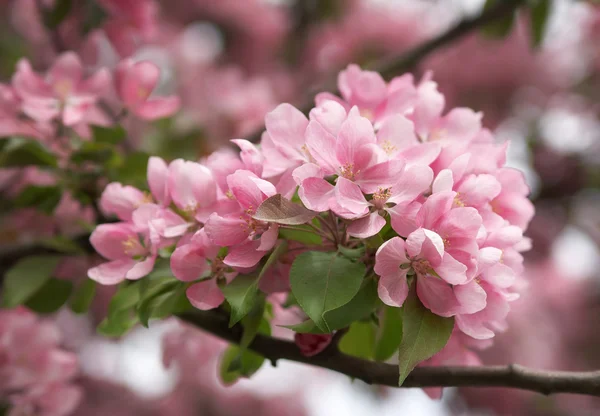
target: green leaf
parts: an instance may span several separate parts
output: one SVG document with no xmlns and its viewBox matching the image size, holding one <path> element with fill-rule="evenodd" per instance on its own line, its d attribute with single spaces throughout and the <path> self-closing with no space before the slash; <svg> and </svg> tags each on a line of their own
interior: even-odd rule
<svg viewBox="0 0 600 416">
<path fill-rule="evenodd" d="M 258 286 L 258 284 L 270 267 L 271 267 L 278 261 L 281 256 L 287 252 L 288 244 L 284 241 L 278 244 L 270 255 L 262 268 L 258 276 L 256 283 Z"/>
<path fill-rule="evenodd" d="M 84 142 L 82 146 L 71 155 L 71 161 L 76 164 L 81 164 L 85 162 L 91 162 L 99 164 L 104 164 L 115 156 L 115 150 L 113 145 L 109 143 L 97 142 Z"/>
<path fill-rule="evenodd" d="M 351 248 L 340 246 L 339 245 L 338 250 L 344 257 L 345 257 L 351 260 L 355 261 L 361 258 L 365 253 L 365 247 Z"/>
<path fill-rule="evenodd" d="M 176 281 L 172 281 L 159 286 L 153 292 L 151 295 L 147 295 L 139 304 L 137 308 L 140 323 L 147 328 L 150 318 L 159 319 L 165 318 L 174 314 L 179 311 L 180 307 L 186 304 L 187 300 L 186 294 L 187 284 L 183 282 Z"/>
<path fill-rule="evenodd" d="M 227 348 L 223 354 L 220 362 L 219 375 L 222 382 L 226 385 L 230 385 L 236 382 L 241 377 L 250 377 L 261 367 L 265 360 L 265 357 L 248 350 L 243 350 L 237 346 L 232 345 Z"/>
<path fill-rule="evenodd" d="M 108 320 L 116 317 L 120 317 L 123 311 L 131 311 L 136 305 L 140 299 L 139 282 L 126 282 L 128 281 L 122 283 L 117 291 L 110 300 L 108 311 Z"/>
<path fill-rule="evenodd" d="M 90 306 L 95 296 L 97 283 L 95 281 L 90 279 L 85 279 L 77 288 L 74 292 L 70 300 L 69 304 L 72 311 L 77 314 L 81 314 L 86 313 Z"/>
<path fill-rule="evenodd" d="M 256 275 L 242 275 L 236 277 L 232 282 L 221 287 L 221 289 L 225 298 L 231 306 L 231 312 L 229 326 L 231 327 L 241 320 L 245 316 L 246 316 L 258 298 L 258 279 Z"/>
<path fill-rule="evenodd" d="M 46 238 L 39 241 L 39 244 L 44 247 L 51 249 L 55 251 L 67 254 L 83 254 L 84 250 L 76 243 L 71 239 L 64 236 L 56 236 L 54 237 Z"/>
<path fill-rule="evenodd" d="M 254 339 L 259 330 L 259 328 L 264 320 L 265 304 L 265 299 L 263 295 L 260 300 L 256 302 L 249 312 L 241 321 L 244 330 L 240 342 L 240 346 L 242 349 L 246 349 Z"/>
<path fill-rule="evenodd" d="M 338 308 L 350 302 L 361 286 L 366 268 L 363 263 L 355 263 L 337 253 L 331 252 L 324 252 L 313 251 L 303 253 L 295 259 L 290 272 L 290 281 L 291 289 L 298 302 L 304 311 L 322 331 L 332 332 L 324 318 L 324 313 Z"/>
<path fill-rule="evenodd" d="M 262 221 L 286 225 L 301 225 L 310 222 L 318 213 L 310 210 L 299 204 L 294 203 L 285 198 L 280 194 L 276 194 L 263 201 L 252 218 Z"/>
<path fill-rule="evenodd" d="M 481 32 L 485 37 L 492 39 L 503 39 L 510 33 L 514 25 L 516 18 L 516 11 L 501 18 L 496 19 L 482 27 Z M 506 0 L 487 0 L 484 6 L 484 12 L 492 8 L 497 7 L 497 5 Z"/>
<path fill-rule="evenodd" d="M 374 354 L 374 359 L 378 361 L 385 361 L 392 357 L 397 351 L 402 340 L 402 309 L 388 306 L 384 306 L 378 328 Z"/>
<path fill-rule="evenodd" d="M 0 168 L 31 166 L 33 165 L 38 166 L 57 167 L 57 158 L 47 149 L 37 141 L 19 138 L 12 138 L 3 146 L 3 150 L 0 154 Z"/>
<path fill-rule="evenodd" d="M 121 310 L 114 313 L 112 317 L 105 318 L 97 327 L 97 332 L 101 335 L 107 337 L 120 337 L 129 331 L 132 327 L 138 323 L 137 316 L 133 314 L 131 310 Z"/>
<path fill-rule="evenodd" d="M 73 289 L 73 284 L 69 281 L 55 278 L 51 278 L 30 298 L 29 298 L 25 304 L 27 307 L 35 312 L 42 314 L 48 314 L 53 313 L 60 309 L 67 301 Z"/>
<path fill-rule="evenodd" d="M 295 229 L 290 229 L 280 228 L 279 233 L 280 237 L 286 240 L 297 241 L 305 245 L 322 245 L 323 243 L 322 238 L 310 227 L 306 225 L 296 226 Z"/>
<path fill-rule="evenodd" d="M 46 255 L 25 257 L 16 263 L 11 269 L 7 271 L 4 277 L 4 283 L 2 297 L 2 306 L 6 308 L 12 308 L 24 303 L 39 290 L 43 287 L 46 282 L 50 279 L 60 260 L 60 256 Z"/>
<path fill-rule="evenodd" d="M 87 0 L 84 8 L 85 12 L 83 20 L 83 35 L 87 35 L 90 31 L 101 26 L 108 16 L 102 7 L 98 4 L 96 0 Z"/>
<path fill-rule="evenodd" d="M 365 319 L 372 314 L 378 303 L 377 284 L 374 279 L 366 279 L 363 283 L 361 288 L 351 301 L 341 307 L 325 313 L 324 318 L 328 326 L 329 330 L 322 330 L 310 319 L 300 324 L 285 327 L 301 333 L 326 333 L 349 326 L 354 321 Z"/>
<path fill-rule="evenodd" d="M 101 143 L 105 143 L 109 144 L 114 145 L 121 143 L 127 136 L 126 130 L 120 125 L 115 127 L 110 127 L 92 126 L 93 137 L 95 142 Z"/>
<path fill-rule="evenodd" d="M 134 152 L 127 155 L 118 166 L 114 169 L 109 170 L 109 176 L 112 181 L 116 181 L 126 185 L 130 185 L 138 187 L 140 189 L 147 189 L 147 176 L 146 178 L 148 160 L 150 156 L 144 152 Z"/>
<path fill-rule="evenodd" d="M 399 363 L 399 385 L 401 386 L 405 379 L 418 363 L 430 358 L 445 347 L 452 333 L 454 325 L 454 318 L 445 318 L 434 314 L 422 305 L 413 288 L 403 306 L 403 334 L 399 349 L 398 357 Z"/>
<path fill-rule="evenodd" d="M 16 207 L 22 208 L 29 207 L 33 207 L 40 211 L 49 215 L 53 213 L 55 209 L 62 197 L 62 190 L 57 186 L 47 186 L 29 185 L 18 195 L 14 202 Z"/>
<path fill-rule="evenodd" d="M 63 22 L 68 15 L 71 9 L 72 4 L 72 0 L 57 0 L 52 8 L 44 10 L 44 24 L 50 29 L 54 29 Z"/>
<path fill-rule="evenodd" d="M 339 346 L 340 351 L 346 354 L 365 359 L 371 359 L 373 356 L 375 345 L 376 326 L 371 322 L 354 322 L 350 327 L 349 331 L 344 335 L 340 341 Z"/>
<path fill-rule="evenodd" d="M 537 0 L 532 6 L 530 12 L 530 25 L 531 43 L 534 48 L 538 48 L 543 42 L 550 14 L 551 14 L 552 8 L 551 0 Z"/>
</svg>

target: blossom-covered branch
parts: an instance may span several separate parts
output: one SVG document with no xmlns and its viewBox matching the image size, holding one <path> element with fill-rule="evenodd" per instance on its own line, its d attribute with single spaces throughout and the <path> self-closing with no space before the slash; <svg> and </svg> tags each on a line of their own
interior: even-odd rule
<svg viewBox="0 0 600 416">
<path fill-rule="evenodd" d="M 430 367 L 418 367 L 406 379 L 401 387 L 503 387 L 534 391 L 544 394 L 570 393 L 600 396 L 600 371 L 586 372 L 548 371 L 532 369 L 513 364 L 503 366 L 454 367 L 450 366 Z M 297 345 L 291 342 L 259 334 L 248 348 L 262 355 L 274 365 L 281 359 L 303 363 L 335 371 L 370 384 L 398 387 L 398 366 L 356 358 L 342 353 L 332 345 L 319 354 L 312 356 L 303 355 Z M 195 311 L 180 317 L 201 329 L 233 343 L 240 343 L 243 331 L 241 326 L 228 327 L 228 317 L 216 311 Z"/>
</svg>

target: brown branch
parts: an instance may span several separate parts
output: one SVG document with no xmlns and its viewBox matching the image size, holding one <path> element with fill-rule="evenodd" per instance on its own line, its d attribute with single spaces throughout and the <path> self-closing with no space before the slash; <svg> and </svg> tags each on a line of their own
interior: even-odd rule
<svg viewBox="0 0 600 416">
<path fill-rule="evenodd" d="M 507 16 L 525 3 L 525 0 L 499 0 L 495 6 L 491 7 L 475 17 L 467 17 L 448 30 L 400 55 L 379 62 L 368 68 L 381 74 L 385 80 L 389 80 L 395 76 L 411 70 L 423 59 L 436 50 L 448 45 L 475 30 Z M 303 113 L 308 114 L 313 106 L 314 94 L 325 90 L 338 95 L 337 80 L 337 73 L 335 78 L 329 80 L 310 91 L 307 98 L 299 107 Z M 260 140 L 264 127 L 249 135 L 246 139 L 255 143 Z"/>
<path fill-rule="evenodd" d="M 533 391 L 548 395 L 554 393 L 571 393 L 600 396 L 600 371 L 586 372 L 546 371 L 536 370 L 513 364 L 506 366 L 450 367 L 420 367 L 414 370 L 405 381 L 402 387 L 497 387 L 514 388 Z M 369 384 L 398 387 L 398 366 L 366 360 L 344 354 L 335 349 L 327 349 L 323 353 L 310 357 L 303 356 L 294 343 L 258 334 L 249 348 L 262 355 L 274 364 L 280 359 L 285 359 L 332 370 L 363 381 Z M 228 317 L 216 311 L 196 311 L 182 316 L 181 318 L 203 330 L 232 343 L 239 343 L 242 333 L 242 328 L 238 326 L 228 328 Z"/>
</svg>

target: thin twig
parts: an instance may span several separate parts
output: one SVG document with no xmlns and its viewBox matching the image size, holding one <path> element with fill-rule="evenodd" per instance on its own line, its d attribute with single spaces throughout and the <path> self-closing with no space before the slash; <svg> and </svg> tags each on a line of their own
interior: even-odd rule
<svg viewBox="0 0 600 416">
<path fill-rule="evenodd" d="M 530 369 L 519 365 L 513 364 L 506 366 L 448 367 L 418 367 L 410 374 L 401 387 L 503 387 L 534 391 L 544 394 L 561 393 L 570 393 L 600 396 L 600 371 L 586 372 L 546 371 Z M 282 359 L 303 363 L 335 371 L 370 384 L 398 387 L 398 366 L 361 359 L 344 354 L 333 348 L 315 356 L 307 357 L 303 355 L 294 343 L 263 335 L 257 335 L 249 348 L 272 362 Z M 228 327 L 228 318 L 213 311 L 195 311 L 180 317 L 203 330 L 232 343 L 239 343 L 243 332 L 240 326 Z"/>
</svg>

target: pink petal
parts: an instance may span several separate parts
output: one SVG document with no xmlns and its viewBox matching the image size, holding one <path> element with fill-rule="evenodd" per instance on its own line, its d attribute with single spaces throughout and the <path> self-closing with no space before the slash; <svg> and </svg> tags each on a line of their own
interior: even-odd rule
<svg viewBox="0 0 600 416">
<path fill-rule="evenodd" d="M 417 279 L 417 293 L 419 298 L 425 307 L 429 309 L 434 313 L 441 316 L 447 317 L 455 315 L 459 309 L 460 305 L 450 285 L 446 283 L 442 280 L 436 277 L 430 276 L 424 277 L 420 275 Z"/>
<path fill-rule="evenodd" d="M 203 310 L 209 310 L 218 307 L 225 299 L 215 279 L 210 279 L 195 284 L 191 286 L 186 290 L 186 294 L 191 304 L 198 309 Z"/>
<path fill-rule="evenodd" d="M 402 306 L 408 294 L 409 290 L 406 278 L 407 270 L 398 269 L 398 271 L 393 275 L 386 275 L 379 280 L 378 287 L 378 295 L 382 302 L 389 306 L 398 307 Z"/>
<path fill-rule="evenodd" d="M 119 64 L 117 71 L 119 72 L 117 87 L 118 93 L 121 99 L 127 107 L 136 108 L 146 101 L 156 86 L 160 77 L 160 69 L 153 63 L 149 61 L 145 61 L 134 63 L 127 60 Z"/>
<path fill-rule="evenodd" d="M 391 226 L 400 236 L 407 236 L 418 228 L 416 224 L 416 217 L 421 207 L 420 202 L 413 202 L 409 203 L 400 203 L 390 208 L 386 208 L 386 211 L 391 215 Z"/>
<path fill-rule="evenodd" d="M 396 114 L 385 119 L 380 128 L 377 134 L 378 143 L 384 148 L 390 157 L 396 156 L 400 151 L 420 144 L 414 132 L 414 123 L 401 114 Z"/>
<path fill-rule="evenodd" d="M 336 138 L 330 133 L 319 123 L 315 121 L 310 121 L 306 130 L 306 145 L 311 155 L 319 166 L 323 169 L 325 175 L 329 175 L 335 173 L 338 169 L 340 164 L 336 157 Z"/>
<path fill-rule="evenodd" d="M 511 287 L 514 283 L 516 278 L 515 272 L 509 267 L 506 264 L 498 263 L 489 268 L 483 273 L 483 277 L 485 281 L 496 287 L 501 288 L 507 288 Z"/>
<path fill-rule="evenodd" d="M 263 166 L 265 162 L 265 159 L 263 155 L 257 148 L 255 145 L 247 140 L 241 139 L 233 139 L 230 141 L 235 144 L 241 149 L 240 156 L 247 169 L 251 171 L 257 175 L 261 175 L 263 170 Z"/>
<path fill-rule="evenodd" d="M 138 237 L 132 225 L 125 223 L 115 223 L 113 224 L 102 224 L 96 227 L 90 237 L 90 242 L 96 251 L 105 258 L 113 260 L 119 259 L 127 256 L 124 245 L 128 240 L 133 239 L 138 240 Z"/>
<path fill-rule="evenodd" d="M 271 224 L 268 229 L 268 230 L 264 232 L 261 236 L 260 240 L 260 244 L 257 250 L 264 251 L 270 251 L 275 245 L 277 241 L 278 237 L 279 226 L 276 224 Z"/>
<path fill-rule="evenodd" d="M 288 103 L 284 103 L 279 105 L 272 111 L 265 116 L 265 123 L 266 129 L 277 150 L 283 155 L 288 158 L 301 158 L 300 148 L 304 143 L 304 137 L 309 121 L 303 113 Z"/>
<path fill-rule="evenodd" d="M 432 142 L 428 142 L 426 143 L 422 143 L 405 150 L 400 151 L 397 157 L 400 157 L 406 160 L 407 165 L 431 165 L 438 157 L 442 149 L 439 143 Z"/>
<path fill-rule="evenodd" d="M 436 193 L 443 192 L 452 191 L 454 186 L 454 182 L 452 172 L 450 169 L 444 169 L 440 171 L 433 182 L 432 189 L 432 193 Z"/>
<path fill-rule="evenodd" d="M 341 126 L 335 146 L 335 152 L 336 158 L 341 166 L 352 165 L 356 171 L 364 169 L 368 164 L 372 157 L 372 153 L 366 145 L 376 143 L 376 139 L 372 123 L 367 119 L 360 116 L 357 109 L 353 108 L 349 113 L 347 118 Z"/>
<path fill-rule="evenodd" d="M 211 270 L 204 255 L 204 252 L 196 246 L 192 244 L 187 244 L 177 248 L 173 253 L 170 260 L 170 265 L 174 276 L 181 281 L 192 281 L 201 277 L 206 272 Z"/>
<path fill-rule="evenodd" d="M 340 176 L 337 180 L 335 188 L 335 198 L 338 205 L 344 209 L 344 212 L 335 212 L 339 215 L 349 219 L 361 217 L 367 214 L 369 209 L 370 204 L 365 198 L 358 185 Z"/>
<path fill-rule="evenodd" d="M 170 202 L 170 196 L 168 190 L 168 182 L 169 170 L 164 160 L 158 157 L 153 156 L 149 158 L 147 170 L 148 184 L 152 194 L 157 201 L 163 205 L 168 205 Z"/>
<path fill-rule="evenodd" d="M 201 206 L 205 207 L 213 204 L 216 200 L 216 183 L 209 169 L 201 164 L 181 159 L 172 161 L 169 168 L 169 179 L 168 186 L 173 202 L 181 209 L 193 212 Z"/>
<path fill-rule="evenodd" d="M 358 238 L 364 239 L 372 236 L 378 233 L 386 224 L 386 220 L 382 217 L 377 212 L 373 212 L 367 216 L 359 219 L 355 220 L 348 226 L 347 231 L 349 235 Z"/>
<path fill-rule="evenodd" d="M 440 192 L 431 195 L 423 204 L 416 218 L 416 223 L 421 227 L 432 229 L 435 227 L 439 218 L 450 210 L 454 202 L 455 192 Z"/>
<path fill-rule="evenodd" d="M 129 271 L 137 262 L 132 259 L 122 259 L 104 263 L 103 263 L 98 266 L 88 270 L 88 277 L 93 280 L 94 280 L 103 285 L 115 285 L 126 279 L 126 276 Z"/>
<path fill-rule="evenodd" d="M 224 258 L 224 263 L 233 267 L 246 268 L 250 268 L 256 265 L 268 252 L 258 250 L 261 241 L 253 240 L 255 241 L 249 241 L 243 244 L 230 248 L 228 255 Z"/>
<path fill-rule="evenodd" d="M 319 212 L 329 211 L 331 205 L 331 201 L 334 197 L 335 187 L 324 179 L 314 177 L 316 178 L 309 178 L 304 180 L 301 185 L 298 193 L 301 200 L 308 209 Z"/>
<path fill-rule="evenodd" d="M 48 72 L 48 82 L 55 85 L 59 83 L 68 83 L 72 88 L 76 87 L 82 79 L 83 75 L 83 68 L 81 62 L 78 57 L 74 52 L 69 51 L 62 54 L 54 61 L 54 63 Z"/>
<path fill-rule="evenodd" d="M 307 163 L 300 166 L 294 170 L 292 175 L 297 185 L 301 185 L 304 180 L 310 178 L 323 178 L 323 174 L 321 169 L 318 165 L 311 163 Z"/>
<path fill-rule="evenodd" d="M 150 256 L 144 260 L 136 262 L 130 270 L 126 273 L 126 278 L 132 280 L 136 280 L 141 278 L 149 274 L 153 270 L 156 258 L 155 256 Z"/>
<path fill-rule="evenodd" d="M 382 277 L 387 276 L 397 276 L 401 271 L 400 266 L 403 264 L 408 263 L 405 250 L 405 241 L 399 237 L 394 237 L 380 246 L 376 253 L 376 260 L 374 268 L 375 273 Z"/>
<path fill-rule="evenodd" d="M 411 202 L 418 198 L 430 188 L 433 177 L 433 171 L 427 166 L 414 165 L 406 168 L 399 178 L 392 186 L 392 197 L 388 198 L 388 202 L 399 204 L 406 202 Z"/>
<path fill-rule="evenodd" d="M 356 65 L 352 64 L 339 74 L 338 80 L 338 84 L 341 94 L 346 100 L 363 108 L 375 108 L 386 94 L 387 87 L 385 82 L 379 73 L 372 71 L 363 71 Z"/>
<path fill-rule="evenodd" d="M 337 136 L 342 124 L 347 116 L 346 110 L 338 101 L 330 100 L 326 100 L 322 102 L 317 102 L 318 106 L 312 109 L 309 115 L 310 119 L 318 122 L 330 133 L 335 136 Z"/>
<path fill-rule="evenodd" d="M 248 237 L 250 233 L 248 223 L 238 217 L 222 217 L 215 213 L 209 217 L 209 218 L 203 228 L 208 236 L 212 243 L 218 246 L 232 246 L 244 242 Z"/>
<path fill-rule="evenodd" d="M 466 283 L 467 279 L 466 270 L 467 272 L 467 267 L 455 259 L 447 253 L 445 253 L 442 258 L 440 265 L 435 266 L 435 270 L 438 275 L 447 282 L 455 285 L 460 284 Z"/>
<path fill-rule="evenodd" d="M 151 99 L 143 103 L 132 109 L 133 113 L 140 118 L 144 120 L 154 120 L 171 116 L 179 110 L 181 106 L 181 99 L 177 96 L 169 96 L 165 97 L 159 97 Z"/>
<path fill-rule="evenodd" d="M 465 314 L 469 314 L 477 312 L 485 308 L 486 304 L 487 295 L 484 289 L 474 280 L 462 285 L 453 286 L 454 293 L 458 301 L 461 305 L 461 309 L 460 313 Z"/>
<path fill-rule="evenodd" d="M 426 229 L 420 228 L 410 234 L 406 240 L 406 250 L 411 259 L 416 257 L 427 260 L 433 267 L 435 267 L 440 264 L 444 255 L 444 244 L 442 238 L 436 233 Z"/>
<path fill-rule="evenodd" d="M 356 182 L 366 194 L 370 194 L 376 192 L 380 188 L 386 188 L 397 182 L 401 175 L 405 165 L 404 160 L 392 160 L 374 165 L 366 169 L 359 177 Z"/>
<path fill-rule="evenodd" d="M 227 179 L 228 186 L 242 208 L 245 210 L 255 211 L 265 199 L 277 193 L 276 189 L 271 183 L 259 178 L 253 173 L 247 170 L 237 170 L 236 172 L 228 176 Z"/>
<path fill-rule="evenodd" d="M 437 89 L 437 83 L 430 81 L 428 81 L 421 84 L 418 89 L 418 100 L 413 112 L 412 117 L 417 134 L 426 139 L 434 124 L 440 116 L 445 105 L 445 101 L 444 97 Z"/>
<path fill-rule="evenodd" d="M 493 338 L 495 333 L 485 326 L 484 323 L 478 315 L 479 314 L 466 314 L 464 315 L 457 315 L 455 319 L 458 327 L 461 331 L 471 337 L 479 340 Z"/>
</svg>

